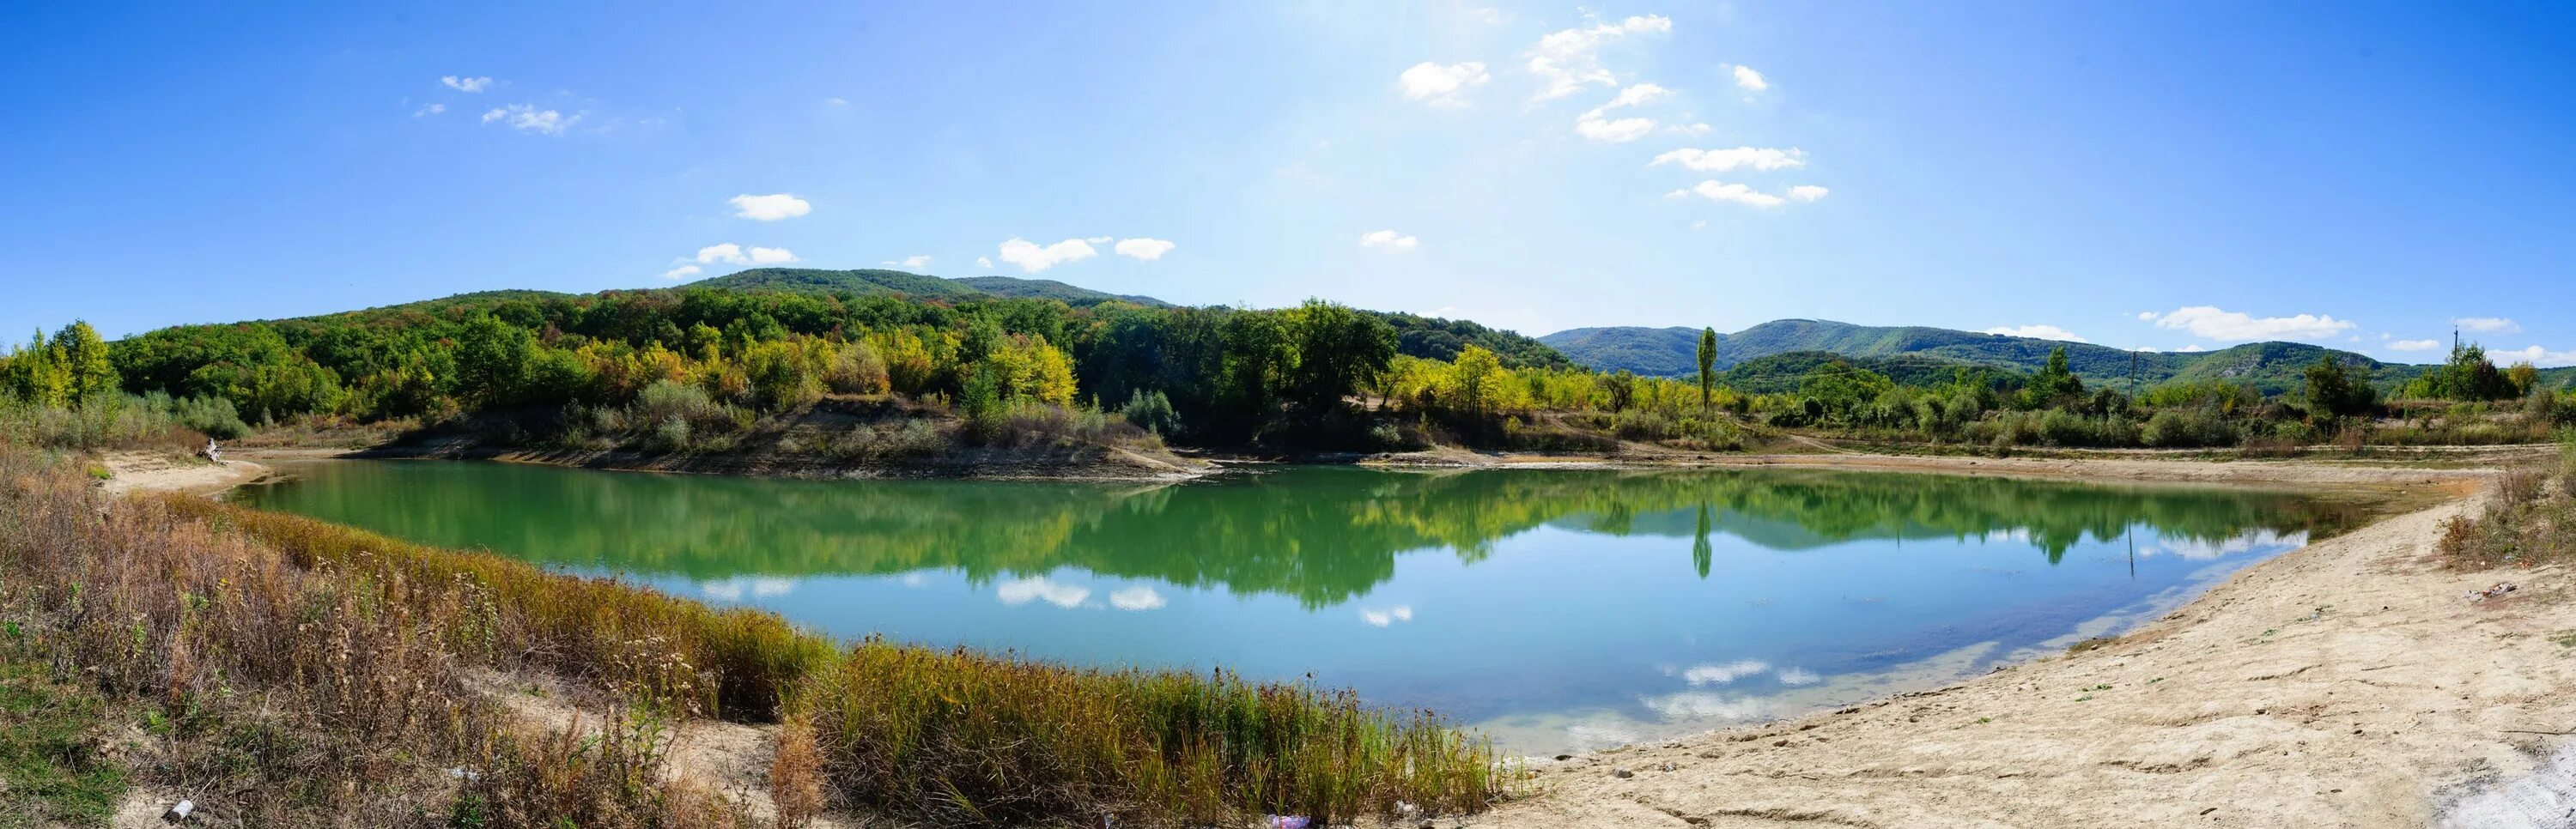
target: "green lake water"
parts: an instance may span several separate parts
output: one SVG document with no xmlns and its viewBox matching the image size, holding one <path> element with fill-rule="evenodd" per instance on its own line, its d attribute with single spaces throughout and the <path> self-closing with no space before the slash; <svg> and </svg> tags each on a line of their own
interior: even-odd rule
<svg viewBox="0 0 2576 829">
<path fill-rule="evenodd" d="M 1930 475 L 1783 470 L 1648 472 L 1541 470 L 1422 472 L 1288 466 L 1171 485 L 965 481 L 811 481 L 621 473 L 480 462 L 331 461 L 277 464 L 290 480 L 237 490 L 236 500 L 445 546 L 479 547 L 573 573 L 616 576 L 711 603 L 760 606 L 830 635 L 997 649 L 1071 664 L 1232 668 L 1250 675 L 1353 688 L 1373 704 L 1438 709 L 1530 754 L 1599 747 L 1796 714 L 1952 681 L 2153 618 L 2235 570 L 2352 520 L 2351 510 L 2273 491 L 2091 485 Z"/>
</svg>

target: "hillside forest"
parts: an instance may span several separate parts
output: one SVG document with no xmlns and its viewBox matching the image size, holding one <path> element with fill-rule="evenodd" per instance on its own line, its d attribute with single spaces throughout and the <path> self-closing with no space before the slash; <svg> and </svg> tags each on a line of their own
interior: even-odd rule
<svg viewBox="0 0 2576 829">
<path fill-rule="evenodd" d="M 229 439 L 284 425 L 389 424 L 404 431 L 461 430 L 492 444 L 673 454 L 729 451 L 742 438 L 838 405 L 879 413 L 780 449 L 891 461 L 974 445 L 1157 444 L 1274 452 L 1415 450 L 1440 445 L 1536 451 L 1732 451 L 1798 434 L 1876 442 L 1986 447 L 2285 447 L 2321 444 L 2503 443 L 2541 440 L 2576 419 L 2576 403 L 2529 365 L 2498 367 L 2474 344 L 2394 384 L 2327 352 L 2286 388 L 2212 377 L 2179 377 L 2149 384 L 2088 381 L 2059 346 L 2032 371 L 1912 354 L 1853 356 L 1808 350 L 1766 354 L 1718 367 L 1721 335 L 1703 331 L 1692 370 L 1677 378 L 1584 368 L 1541 342 L 1467 323 L 1364 311 L 1317 299 L 1284 309 L 1192 308 L 1018 280 L 987 287 L 927 277 L 937 294 L 830 277 L 855 273 L 762 270 L 684 288 L 576 295 L 505 291 L 316 317 L 166 328 L 110 342 L 79 321 L 0 356 L 0 429 L 23 440 L 80 446 L 175 430 Z"/>
</svg>

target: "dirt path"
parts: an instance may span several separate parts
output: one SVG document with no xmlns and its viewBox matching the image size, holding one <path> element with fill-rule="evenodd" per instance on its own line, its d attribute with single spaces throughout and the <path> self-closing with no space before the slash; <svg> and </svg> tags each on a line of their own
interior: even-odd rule
<svg viewBox="0 0 2576 829">
<path fill-rule="evenodd" d="M 2473 505 L 2457 501 L 2386 521 L 2255 566 L 2165 618 L 2106 647 L 2000 671 L 1964 685 L 1766 726 L 1602 753 L 1542 767 L 1538 794 L 1474 822 L 1487 827 L 1754 827 L 1797 823 L 1871 827 L 1966 826 L 2569 826 L 2532 810 L 2576 808 L 2546 796 L 2566 792 L 2576 761 L 2546 763 L 2576 729 L 2576 592 L 2565 568 L 2465 574 L 2436 570 L 2425 560 L 2443 520 Z M 2523 590 L 2501 600 L 2470 602 L 2462 592 L 2501 580 L 2517 582 Z"/>
</svg>

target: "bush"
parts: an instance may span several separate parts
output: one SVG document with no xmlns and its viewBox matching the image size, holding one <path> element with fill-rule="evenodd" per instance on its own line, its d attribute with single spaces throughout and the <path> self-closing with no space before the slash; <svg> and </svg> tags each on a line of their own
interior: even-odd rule
<svg viewBox="0 0 2576 829">
<path fill-rule="evenodd" d="M 1129 423 L 1160 436 L 1171 437 L 1178 435 L 1181 430 L 1181 420 L 1166 395 L 1160 391 L 1136 390 L 1120 409 L 1120 416 Z"/>
<path fill-rule="evenodd" d="M 2171 448 L 2215 447 L 2235 444 L 2237 436 L 2232 426 L 2216 413 L 2203 409 L 2163 409 L 2151 416 L 2141 431 L 2141 440 L 2147 446 Z"/>
</svg>

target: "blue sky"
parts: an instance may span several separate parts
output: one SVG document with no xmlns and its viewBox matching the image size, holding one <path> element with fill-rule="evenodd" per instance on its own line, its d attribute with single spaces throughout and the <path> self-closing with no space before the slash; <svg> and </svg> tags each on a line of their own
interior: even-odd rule
<svg viewBox="0 0 2576 829">
<path fill-rule="evenodd" d="M 1745 326 L 1780 317 L 2028 331 L 2123 347 L 2208 348 L 2267 338 L 2334 344 L 2393 360 L 2433 360 L 2454 330 L 2546 365 L 2576 364 L 2576 10 L 2562 4 L 1644 3 L 1598 6 L 1441 2 L 1042 4 L 11 4 L 0 139 L 0 332 L 87 318 L 113 337 L 170 324 L 310 314 L 504 287 L 577 291 L 669 285 L 787 256 L 800 266 L 1031 276 L 1196 304 L 1282 305 L 1314 295 L 1368 307 L 1462 316 L 1535 334 L 1593 324 Z"/>
</svg>

